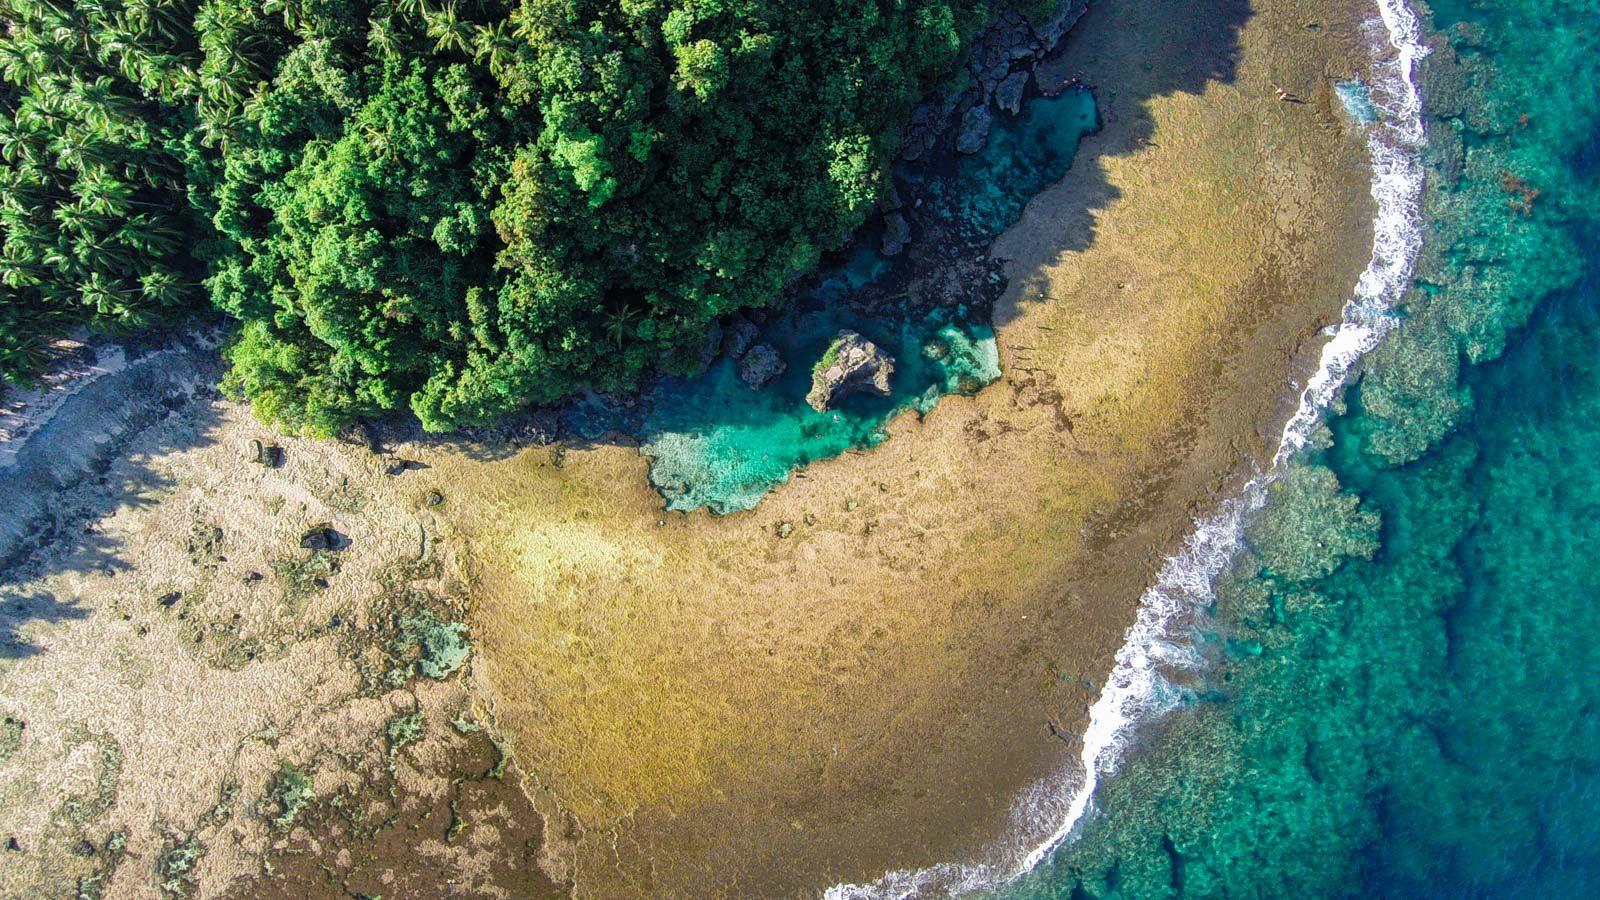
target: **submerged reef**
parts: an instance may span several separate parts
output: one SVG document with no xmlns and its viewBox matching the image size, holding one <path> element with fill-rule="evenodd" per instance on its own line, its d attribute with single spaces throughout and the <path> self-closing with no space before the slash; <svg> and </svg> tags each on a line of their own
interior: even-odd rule
<svg viewBox="0 0 1600 900">
<path fill-rule="evenodd" d="M 1600 887 L 1600 840 L 1593 799 L 1600 790 L 1600 736 L 1589 713 L 1599 701 L 1600 617 L 1596 612 L 1600 443 L 1600 144 L 1600 45 L 1591 26 L 1600 9 L 1594 2 L 1448 0 L 1430 7 L 1439 36 L 1423 70 L 1430 144 L 1426 247 L 1401 326 L 1375 354 L 1338 415 L 1247 533 L 1252 547 L 1224 582 L 1201 648 L 1212 664 L 1186 710 L 1151 731 L 1125 770 L 1107 784 L 1079 838 L 1007 894 L 1015 897 L 1406 896 L 1586 897 Z"/>
</svg>

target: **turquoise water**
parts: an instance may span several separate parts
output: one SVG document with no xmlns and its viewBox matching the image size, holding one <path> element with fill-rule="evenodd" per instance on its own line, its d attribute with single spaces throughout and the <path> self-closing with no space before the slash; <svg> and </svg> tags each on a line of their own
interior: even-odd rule
<svg viewBox="0 0 1600 900">
<path fill-rule="evenodd" d="M 1378 352 L 1315 447 L 1276 485 L 1196 642 L 1209 661 L 1183 709 L 1145 730 L 1072 842 L 1005 894 L 1017 897 L 1600 897 L 1600 133 L 1600 4 L 1592 0 L 1435 4 L 1434 22 L 1454 48 L 1430 56 L 1422 88 L 1431 101 L 1427 243 L 1402 326 Z"/>
<path fill-rule="evenodd" d="M 896 413 L 909 408 L 926 413 L 944 393 L 970 393 L 1000 376 L 993 329 L 967 320 L 962 309 L 899 319 L 861 317 L 840 304 L 788 316 L 765 330 L 762 339 L 773 342 L 790 362 L 782 376 L 759 391 L 750 389 L 738 376 L 736 364 L 724 357 L 700 378 L 668 381 L 654 391 L 643 451 L 653 459 L 649 477 L 674 511 L 706 507 L 719 514 L 752 508 L 773 487 L 786 481 L 795 468 L 851 450 L 876 446 L 886 438 L 885 426 Z M 837 409 L 817 413 L 804 399 L 811 386 L 811 361 L 818 360 L 841 327 L 853 328 L 896 358 L 890 397 L 858 394 L 846 397 Z"/>
<path fill-rule="evenodd" d="M 664 379 L 646 395 L 641 450 L 651 458 L 650 478 L 672 510 L 708 509 L 720 514 L 753 508 L 765 494 L 807 464 L 882 443 L 889 420 L 907 410 L 926 412 L 946 393 L 970 393 L 1001 376 L 993 330 L 962 306 L 914 314 L 867 316 L 849 303 L 856 291 L 906 274 L 907 256 L 884 258 L 870 235 L 817 277 L 815 287 L 789 312 L 764 327 L 759 340 L 775 345 L 788 367 L 781 377 L 758 392 L 740 381 L 735 363 L 721 358 L 705 373 L 692 379 Z M 973 156 L 935 161 L 929 168 L 899 172 L 904 197 L 926 197 L 934 204 L 921 219 L 957 226 L 966 241 L 986 243 L 1017 220 L 1027 200 L 1065 175 L 1081 137 L 1099 127 L 1094 98 L 1088 89 L 1071 88 L 1055 98 L 1033 97 L 1017 117 L 998 116 L 985 151 Z M 820 414 L 805 403 L 812 367 L 840 328 L 856 330 L 897 358 L 890 397 L 852 396 L 836 409 Z M 584 409 L 590 434 L 608 427 L 603 410 Z"/>
<path fill-rule="evenodd" d="M 964 224 L 971 234 L 992 239 L 1018 220 L 1028 200 L 1063 177 L 1076 153 L 1082 137 L 1099 129 L 1098 109 L 1092 91 L 1073 86 L 1055 97 L 1037 97 L 1030 101 L 1015 119 L 1000 117 L 984 149 L 958 166 L 953 175 L 927 183 L 925 193 L 941 214 Z"/>
</svg>

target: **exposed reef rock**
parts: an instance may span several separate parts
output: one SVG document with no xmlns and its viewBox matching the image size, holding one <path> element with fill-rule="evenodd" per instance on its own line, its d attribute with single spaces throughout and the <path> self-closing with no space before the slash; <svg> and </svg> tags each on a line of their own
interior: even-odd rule
<svg viewBox="0 0 1600 900">
<path fill-rule="evenodd" d="M 756 324 L 741 316 L 735 318 L 727 324 L 723 331 L 722 345 L 723 351 L 729 358 L 736 360 L 742 358 L 758 336 L 759 330 Z"/>
<path fill-rule="evenodd" d="M 853 393 L 866 392 L 881 396 L 888 396 L 896 360 L 873 343 L 854 331 L 841 330 L 813 369 L 813 385 L 805 400 L 816 410 L 825 411 L 834 407 L 843 398 Z"/>
<path fill-rule="evenodd" d="M 963 117 L 957 141 L 957 151 L 964 154 L 974 154 L 982 150 L 987 142 L 993 120 L 993 116 L 987 105 L 972 106 Z"/>
<path fill-rule="evenodd" d="M 748 349 L 739 363 L 739 377 L 753 389 L 760 389 L 784 372 L 787 365 L 773 346 L 766 343 L 760 343 Z"/>
</svg>

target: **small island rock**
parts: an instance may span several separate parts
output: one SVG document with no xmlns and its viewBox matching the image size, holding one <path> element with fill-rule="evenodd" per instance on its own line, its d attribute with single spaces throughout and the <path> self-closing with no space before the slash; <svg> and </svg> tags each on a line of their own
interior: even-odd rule
<svg viewBox="0 0 1600 900">
<path fill-rule="evenodd" d="M 825 411 L 833 407 L 844 397 L 852 393 L 865 392 L 886 397 L 890 392 L 890 383 L 896 360 L 872 342 L 853 331 L 842 329 L 813 369 L 813 386 L 805 399 L 817 411 Z"/>
</svg>

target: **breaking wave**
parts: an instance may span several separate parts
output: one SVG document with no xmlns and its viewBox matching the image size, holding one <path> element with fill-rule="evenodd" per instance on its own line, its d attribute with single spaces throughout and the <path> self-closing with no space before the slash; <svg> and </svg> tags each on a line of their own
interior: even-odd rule
<svg viewBox="0 0 1600 900">
<path fill-rule="evenodd" d="M 1015 842 L 991 855 L 991 862 L 967 864 L 946 863 L 922 869 L 890 872 L 871 884 L 837 884 L 825 893 L 827 900 L 872 900 L 934 893 L 958 895 L 1001 886 L 1035 868 L 1063 846 L 1087 812 L 1100 780 L 1114 772 L 1139 725 L 1157 719 L 1180 704 L 1182 694 L 1169 676 L 1196 669 L 1201 662 L 1188 633 L 1194 615 L 1214 601 L 1214 582 L 1240 549 L 1246 517 L 1266 503 L 1268 487 L 1282 475 L 1292 457 L 1309 443 L 1316 426 L 1362 356 L 1377 345 L 1397 321 L 1391 310 L 1408 290 L 1422 238 L 1421 198 L 1424 178 L 1421 155 L 1425 139 L 1421 100 L 1415 83 L 1415 62 L 1428 53 L 1417 14 L 1402 0 L 1377 0 L 1378 15 L 1372 26 L 1376 61 L 1370 93 L 1380 118 L 1367 131 L 1372 164 L 1371 193 L 1377 205 L 1371 258 L 1321 353 L 1319 365 L 1300 394 L 1297 408 L 1285 426 L 1270 466 L 1255 476 L 1216 513 L 1197 522 L 1183 549 L 1165 561 L 1153 584 L 1141 598 L 1135 622 L 1128 630 L 1104 689 L 1091 708 L 1080 755 L 1081 774 L 1067 771 L 1039 783 L 1020 800 L 1013 814 Z"/>
</svg>

